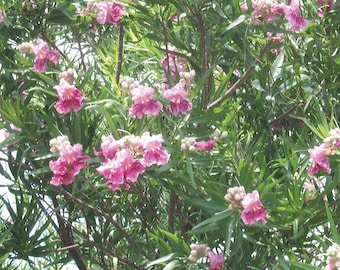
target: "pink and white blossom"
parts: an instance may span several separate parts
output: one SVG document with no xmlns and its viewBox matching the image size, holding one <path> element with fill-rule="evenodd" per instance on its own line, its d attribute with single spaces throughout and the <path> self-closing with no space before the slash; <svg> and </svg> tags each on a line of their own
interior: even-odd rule
<svg viewBox="0 0 340 270">
<path fill-rule="evenodd" d="M 248 225 L 252 225 L 258 221 L 260 221 L 265 224 L 266 223 L 266 219 L 270 217 L 267 213 L 267 212 L 262 203 L 260 199 L 258 191 L 255 190 L 251 193 L 247 193 L 243 199 L 241 203 L 243 208 L 243 210 L 241 214 L 241 217 L 244 223 Z"/>
<path fill-rule="evenodd" d="M 168 100 L 169 100 L 171 109 L 170 112 L 173 115 L 177 115 L 180 113 L 185 114 L 192 109 L 192 104 L 188 98 L 188 94 L 185 88 L 186 83 L 184 79 L 181 79 L 180 82 L 173 87 L 164 91 L 162 97 Z"/>
<path fill-rule="evenodd" d="M 149 132 L 145 132 L 141 137 L 141 140 L 143 144 L 144 152 L 142 163 L 147 167 L 148 167 L 154 164 L 159 165 L 164 165 L 168 163 L 170 155 L 167 152 L 163 147 L 162 145 L 164 141 L 161 134 L 157 135 L 153 135 L 151 136 Z"/>
<path fill-rule="evenodd" d="M 3 21 L 3 14 L 1 9 L 0 11 L 0 23 L 4 22 Z"/>
<path fill-rule="evenodd" d="M 132 89 L 131 92 L 133 103 L 133 104 L 129 111 L 130 116 L 135 117 L 139 119 L 141 119 L 144 114 L 148 114 L 150 115 L 157 116 L 162 108 L 162 104 L 154 99 L 154 90 L 153 88 L 141 85 L 138 85 L 138 86 Z"/>
<path fill-rule="evenodd" d="M 102 175 L 108 184 L 108 188 L 114 190 L 119 189 L 121 185 L 128 189 L 131 183 L 137 181 L 138 176 L 144 173 L 146 167 L 153 165 L 165 165 L 169 160 L 170 155 L 167 152 L 162 145 L 164 141 L 163 140 L 162 135 L 152 135 L 148 132 L 144 132 L 141 137 L 132 135 L 129 135 L 117 140 L 111 135 L 102 137 L 101 151 L 95 151 L 95 155 L 104 157 L 102 164 L 97 169 L 98 173 Z"/>
<path fill-rule="evenodd" d="M 224 199 L 230 203 L 228 209 L 231 212 L 243 204 L 241 204 L 246 194 L 245 190 L 243 186 L 238 186 L 236 187 L 232 187 L 227 190 L 227 194 L 224 197 Z"/>
<path fill-rule="evenodd" d="M 115 158 L 106 160 L 101 166 L 96 169 L 104 178 L 107 183 L 108 181 L 108 188 L 114 190 L 119 189 L 120 185 L 124 185 L 128 190 L 131 182 L 135 182 L 140 174 L 144 173 L 145 169 L 141 162 L 137 160 L 135 160 L 132 154 L 129 149 L 123 149 L 116 153 Z"/>
<path fill-rule="evenodd" d="M 124 10 L 124 6 L 115 2 L 102 1 L 96 4 L 97 13 L 98 11 L 97 22 L 100 24 L 104 24 L 106 23 L 116 25 L 120 20 L 125 12 Z"/>
<path fill-rule="evenodd" d="M 252 0 L 252 4 L 253 12 L 251 17 L 252 19 L 252 23 L 255 25 L 264 24 L 268 24 L 268 23 L 276 20 L 276 15 L 274 11 L 274 7 L 279 3 L 275 0 Z"/>
<path fill-rule="evenodd" d="M 32 48 L 32 52 L 35 54 L 35 61 L 33 69 L 37 72 L 44 72 L 46 68 L 48 63 L 58 64 L 59 55 L 58 51 L 54 50 L 49 50 L 49 46 L 46 42 L 39 38 L 36 43 Z"/>
<path fill-rule="evenodd" d="M 330 169 L 329 159 L 326 155 L 327 151 L 328 151 L 327 147 L 325 143 L 324 143 L 319 146 L 316 146 L 308 150 L 310 157 L 313 161 L 314 162 L 314 166 L 308 169 L 308 173 L 311 174 L 315 174 L 319 172 L 320 169 L 328 174 L 332 173 L 331 172 L 331 167 Z"/>
<path fill-rule="evenodd" d="M 222 270 L 223 268 L 224 258 L 224 254 L 222 253 L 217 254 L 210 250 L 209 252 L 208 250 L 208 255 L 210 263 L 209 268 L 209 270 Z"/>
<path fill-rule="evenodd" d="M 56 104 L 56 109 L 59 114 L 66 114 L 70 112 L 72 110 L 76 112 L 80 110 L 82 107 L 82 102 L 85 97 L 83 95 L 76 87 L 70 84 L 65 80 L 62 78 L 60 81 L 59 85 L 57 85 L 53 88 L 57 91 L 59 98 L 59 99 Z"/>
<path fill-rule="evenodd" d="M 72 183 L 75 179 L 76 175 L 78 175 L 81 169 L 87 166 L 88 162 L 89 156 L 82 154 L 83 146 L 78 143 L 72 146 L 67 137 L 65 136 L 60 136 L 56 139 L 51 141 L 51 150 L 54 152 L 59 152 L 59 156 L 57 160 L 52 160 L 48 163 L 53 175 L 52 179 L 50 183 L 53 185 L 67 185 Z"/>
<path fill-rule="evenodd" d="M 207 256 L 209 251 L 212 249 L 205 244 L 190 244 L 190 250 L 191 248 L 190 254 L 188 258 L 190 261 L 195 262 L 199 259 L 204 256 Z"/>
<path fill-rule="evenodd" d="M 340 247 L 338 244 L 334 243 L 331 247 L 329 247 L 326 254 L 327 256 L 327 264 L 324 270 L 331 270 L 340 269 Z"/>
<path fill-rule="evenodd" d="M 290 5 L 284 5 L 284 13 L 285 17 L 288 21 L 290 25 L 291 31 L 295 32 L 299 32 L 301 30 L 305 29 L 308 25 L 308 20 L 307 20 L 299 15 L 300 11 L 300 0 L 291 0 L 291 1 Z"/>
<path fill-rule="evenodd" d="M 215 145 L 215 141 L 213 140 L 208 140 L 206 141 L 200 141 L 195 143 L 194 146 L 196 150 L 205 151 L 209 151 L 213 149 Z"/>
</svg>

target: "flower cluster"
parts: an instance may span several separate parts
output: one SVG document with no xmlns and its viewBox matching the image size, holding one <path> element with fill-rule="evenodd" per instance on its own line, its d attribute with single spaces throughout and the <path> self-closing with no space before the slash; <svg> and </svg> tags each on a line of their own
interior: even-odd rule
<svg viewBox="0 0 340 270">
<path fill-rule="evenodd" d="M 86 16 L 88 15 L 96 17 L 95 21 L 100 24 L 109 24 L 116 25 L 121 19 L 124 14 L 125 16 L 125 10 L 124 6 L 113 1 L 114 2 L 109 2 L 105 0 L 104 1 L 96 2 L 91 2 L 93 1 L 88 2 L 88 6 L 83 10 L 78 12 L 79 17 L 80 16 Z"/>
<path fill-rule="evenodd" d="M 228 209 L 231 211 L 232 211 L 238 207 L 241 206 L 241 203 L 246 195 L 246 194 L 245 190 L 243 186 L 238 186 L 240 187 L 233 187 L 228 189 L 227 192 L 227 193 L 224 198 L 226 201 L 230 202 Z"/>
<path fill-rule="evenodd" d="M 136 118 L 141 119 L 144 114 L 148 114 L 150 115 L 157 116 L 164 106 L 158 101 L 154 99 L 155 89 L 151 87 L 140 85 L 139 82 L 128 76 L 123 76 L 120 80 L 122 93 L 128 90 L 130 91 L 133 103 L 132 106 L 129 110 L 129 115 Z M 178 84 L 171 88 L 166 90 L 162 93 L 162 97 L 170 101 L 170 106 L 169 113 L 173 115 L 177 115 L 180 113 L 184 114 L 188 112 L 192 108 L 192 104 L 187 97 L 188 93 L 186 89 L 187 82 L 185 78 L 182 78 Z M 194 75 L 194 71 L 189 73 L 182 73 L 182 75 L 191 79 Z"/>
<path fill-rule="evenodd" d="M 97 2 L 96 8 L 98 13 L 97 22 L 100 24 L 104 24 L 106 23 L 115 25 L 120 21 L 121 17 L 125 14 L 124 7 L 122 5 L 115 2 L 102 1 L 98 3 Z"/>
<path fill-rule="evenodd" d="M 70 68 L 65 71 L 59 74 L 59 76 L 58 76 L 60 80 L 63 79 L 70 84 L 73 84 L 75 78 L 74 71 L 72 68 Z"/>
<path fill-rule="evenodd" d="M 320 169 L 328 174 L 332 173 L 331 172 L 328 155 L 329 156 L 336 155 L 340 155 L 340 129 L 336 128 L 329 131 L 329 137 L 325 138 L 322 144 L 309 149 L 308 150 L 310 157 L 313 161 L 314 162 L 314 166 L 308 169 L 308 173 L 311 175 L 318 173 Z"/>
<path fill-rule="evenodd" d="M 338 244 L 334 243 L 331 247 L 329 247 L 326 254 L 327 256 L 327 266 L 323 269 L 326 270 L 340 269 L 340 247 Z"/>
<path fill-rule="evenodd" d="M 3 21 L 3 14 L 1 9 L 0 11 L 0 23 L 4 22 Z"/>
<path fill-rule="evenodd" d="M 132 78 L 128 76 L 122 76 L 120 79 L 121 88 L 122 92 L 124 92 L 125 94 L 126 90 L 132 91 L 131 90 L 138 87 L 140 83 Z"/>
<path fill-rule="evenodd" d="M 259 194 L 257 190 L 255 190 L 250 193 L 245 193 L 244 186 L 229 188 L 225 196 L 225 200 L 231 203 L 228 209 L 232 211 L 238 206 L 242 206 L 243 210 L 241 213 L 241 218 L 245 224 L 249 225 L 253 224 L 260 220 L 264 225 L 266 222 L 266 218 L 270 217 L 266 211 L 260 199 Z"/>
<path fill-rule="evenodd" d="M 224 139 L 228 136 L 228 132 L 226 131 L 221 132 L 218 128 L 216 128 L 213 133 L 208 137 L 212 139 L 213 139 L 213 140 L 218 142 Z"/>
<path fill-rule="evenodd" d="M 49 166 L 51 170 L 54 175 L 50 183 L 57 186 L 62 184 L 67 185 L 72 183 L 75 179 L 76 175 L 78 175 L 81 169 L 87 166 L 87 161 L 90 157 L 82 154 L 83 146 L 78 143 L 72 146 L 67 136 L 59 136 L 56 138 L 51 140 L 50 143 L 51 148 L 50 151 L 54 153 L 59 153 L 59 157 L 57 160 L 53 160 L 49 162 Z"/>
<path fill-rule="evenodd" d="M 210 264 L 209 269 L 210 270 L 222 270 L 224 261 L 224 255 L 225 254 L 221 253 L 216 254 L 215 252 L 211 251 L 210 247 L 204 244 L 191 244 L 190 247 L 191 250 L 188 259 L 193 262 L 195 262 L 200 258 L 206 256 L 208 256 Z"/>
<path fill-rule="evenodd" d="M 59 55 L 58 51 L 54 50 L 50 50 L 48 44 L 44 41 L 42 39 L 38 38 L 35 45 L 33 43 L 29 42 L 22 43 L 18 48 L 21 53 L 33 53 L 35 56 L 33 70 L 37 72 L 43 72 L 46 70 L 48 62 L 49 63 L 58 64 L 59 59 Z"/>
<path fill-rule="evenodd" d="M 208 253 L 211 249 L 205 244 L 191 244 L 190 246 L 190 250 L 191 248 L 190 254 L 188 258 L 190 261 L 195 262 L 200 258 L 208 255 Z"/>
<path fill-rule="evenodd" d="M 84 98 L 83 94 L 73 85 L 69 84 L 63 77 L 60 81 L 59 85 L 54 86 L 54 88 L 57 92 L 59 97 L 59 99 L 56 104 L 56 109 L 59 114 L 66 114 L 73 110 L 76 112 L 80 110 L 82 107 L 82 102 Z"/>
<path fill-rule="evenodd" d="M 298 32 L 301 30 L 306 28 L 308 24 L 307 20 L 299 15 L 300 11 L 300 0 L 291 0 L 290 4 L 281 3 L 276 0 L 252 0 L 252 6 L 253 10 L 252 17 L 252 22 L 254 25 L 263 24 L 267 24 L 276 20 L 278 15 L 283 15 L 290 25 L 290 29 L 294 32 Z"/>
<path fill-rule="evenodd" d="M 99 156 L 103 156 L 104 160 L 101 166 L 96 169 L 104 178 L 108 184 L 108 188 L 114 190 L 118 189 L 122 184 L 127 190 L 130 186 L 130 183 L 137 181 L 138 176 L 144 172 L 146 167 L 149 167 L 154 164 L 157 165 L 165 165 L 169 159 L 169 155 L 163 147 L 163 140 L 162 135 L 151 135 L 148 131 L 139 136 L 126 136 L 119 140 L 117 140 L 111 135 L 102 137 L 101 150 L 94 153 Z"/>
<path fill-rule="evenodd" d="M 197 151 L 209 151 L 213 149 L 215 145 L 215 141 L 214 140 L 200 141 L 197 142 L 195 138 L 191 137 L 188 137 L 181 140 L 181 149 L 184 151 L 194 152 Z"/>
</svg>

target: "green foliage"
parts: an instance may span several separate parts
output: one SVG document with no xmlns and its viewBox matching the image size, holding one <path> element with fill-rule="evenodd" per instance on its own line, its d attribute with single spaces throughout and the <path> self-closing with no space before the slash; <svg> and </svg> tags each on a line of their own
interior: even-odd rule
<svg viewBox="0 0 340 270">
<path fill-rule="evenodd" d="M 298 33 L 293 33 L 282 19 L 281 24 L 253 25 L 251 17 L 251 1 L 247 1 L 249 11 L 241 12 L 239 1 L 172 0 L 123 1 L 126 13 L 117 25 L 95 23 L 95 14 L 78 15 L 78 11 L 86 9 L 87 1 L 7 1 L 0 2 L 5 20 L 0 25 L 0 108 L 1 130 L 11 133 L 0 145 L 2 151 L 0 171 L 5 180 L 0 196 L 0 269 L 61 269 L 73 261 L 79 269 L 209 269 L 207 257 L 192 263 L 188 258 L 191 243 L 207 244 L 215 253 L 225 253 L 224 269 L 319 269 L 326 264 L 325 252 L 332 243 L 340 244 L 339 185 L 340 174 L 339 155 L 330 157 L 331 174 L 321 172 L 313 177 L 306 172 L 311 165 L 308 149 L 320 144 L 339 123 L 340 52 L 338 46 L 340 39 L 339 27 L 340 9 L 339 0 L 321 19 L 314 1 L 304 0 L 300 10 L 309 21 L 308 28 Z M 128 135 L 140 136 L 148 131 L 152 134 L 162 134 L 165 148 L 171 156 L 167 165 L 149 167 L 129 189 L 109 190 L 96 169 L 103 160 L 93 152 L 99 151 L 102 136 L 112 134 L 117 140 Z M 57 187 L 50 184 L 52 174 L 48 163 L 58 155 L 50 152 L 49 141 L 60 135 L 67 135 L 72 144 L 82 143 L 84 153 L 90 156 L 89 165 L 82 170 L 72 184 Z M 175 78 L 159 63 L 169 52 L 184 63 L 185 71 L 194 70 L 195 76 L 190 85 L 190 97 L 193 107 L 187 114 L 174 116 L 169 113 L 169 102 L 162 97 L 162 85 L 166 79 L 171 87 L 179 81 L 180 73 L 176 73 Z M 224 197 L 228 188 L 242 185 L 247 193 L 257 190 L 270 217 L 265 224 L 245 225 L 240 217 L 241 207 L 231 212 Z M 132 102 L 128 89 L 124 91 L 119 79 L 126 75 L 155 89 L 155 97 L 162 102 L 163 109 L 157 116 L 145 115 L 141 120 L 128 115 Z M 53 87 L 58 84 L 60 73 L 70 68 L 76 71 L 75 86 L 86 95 L 81 111 L 60 115 L 54 107 L 59 97 Z M 33 71 L 34 55 L 19 53 L 18 46 L 24 42 L 35 41 L 39 37 L 60 53 L 59 64 L 48 66 L 44 74 Z M 188 137 L 206 141 L 216 129 L 225 135 L 217 139 L 212 151 L 182 151 L 181 140 Z M 280 34 L 281 42 L 275 43 L 266 33 Z M 314 187 L 312 191 L 306 190 L 306 183 Z"/>
</svg>

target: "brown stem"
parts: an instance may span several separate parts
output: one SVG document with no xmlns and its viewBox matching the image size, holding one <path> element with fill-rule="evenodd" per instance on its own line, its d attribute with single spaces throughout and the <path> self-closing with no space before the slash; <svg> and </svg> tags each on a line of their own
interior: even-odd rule
<svg viewBox="0 0 340 270">
<path fill-rule="evenodd" d="M 77 28 L 75 27 L 73 27 L 76 39 L 76 40 L 78 47 L 81 59 L 81 63 L 83 67 L 84 72 L 86 72 L 87 69 L 86 66 L 84 58 L 84 54 L 82 50 L 82 46 L 81 46 L 79 33 Z"/>
<path fill-rule="evenodd" d="M 202 76 L 208 71 L 209 67 L 209 53 L 205 43 L 206 37 L 203 18 L 200 12 L 200 10 L 197 10 L 199 11 L 195 14 L 197 18 L 198 22 L 198 26 L 200 37 L 200 50 L 201 60 Z M 203 109 L 207 109 L 208 104 L 209 104 L 211 88 L 211 84 L 212 76 L 210 75 L 204 85 L 203 92 L 202 107 Z"/>
<path fill-rule="evenodd" d="M 59 210 L 56 210 L 57 219 L 59 224 L 59 228 L 58 232 L 62 241 L 66 247 L 73 246 L 74 246 L 74 243 L 72 235 L 72 230 L 69 225 L 65 222 L 61 215 Z M 72 257 L 80 270 L 87 270 L 87 268 L 82 260 L 81 256 L 76 248 L 71 248 L 73 249 L 68 249 L 69 252 Z M 52 199 L 55 210 L 59 208 L 59 204 L 57 199 L 56 196 L 53 196 Z"/>
<path fill-rule="evenodd" d="M 122 67 L 123 49 L 123 44 L 124 30 L 123 25 L 119 25 L 119 33 L 118 50 L 118 59 L 117 66 L 116 75 L 115 79 L 117 84 L 119 83 Z"/>
<path fill-rule="evenodd" d="M 264 46 L 261 52 L 258 57 L 255 61 L 245 72 L 229 89 L 226 93 L 216 100 L 208 105 L 206 109 L 211 109 L 216 107 L 221 104 L 221 103 L 235 92 L 248 78 L 254 70 L 256 65 L 260 63 L 260 61 L 264 56 L 269 48 L 269 45 L 273 42 L 269 41 L 264 45 Z"/>
<path fill-rule="evenodd" d="M 174 223 L 174 219 L 176 208 L 178 198 L 176 194 L 172 191 L 171 190 L 170 195 L 169 209 L 168 220 L 168 227 L 170 232 L 173 233 L 175 232 Z"/>
<path fill-rule="evenodd" d="M 275 118 L 272 122 L 271 120 L 271 124 L 277 123 L 281 123 L 282 120 L 288 115 L 294 111 L 295 111 L 298 106 L 299 105 L 296 105 L 294 106 L 287 111 L 282 114 L 279 117 Z"/>
</svg>

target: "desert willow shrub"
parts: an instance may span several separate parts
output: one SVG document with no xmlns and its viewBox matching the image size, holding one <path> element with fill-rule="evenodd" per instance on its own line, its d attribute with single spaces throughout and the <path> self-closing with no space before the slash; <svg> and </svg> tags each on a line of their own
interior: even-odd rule
<svg viewBox="0 0 340 270">
<path fill-rule="evenodd" d="M 0 115 L 3 134 L 1 172 L 4 178 L 1 191 L 0 258 L 1 269 L 58 269 L 73 264 L 79 269 L 332 269 L 338 268 L 339 224 L 339 140 L 338 136 L 340 71 L 339 31 L 340 1 L 291 0 L 215 1 L 196 0 L 146 1 L 25 1 L 2 0 L 0 4 Z"/>
</svg>

